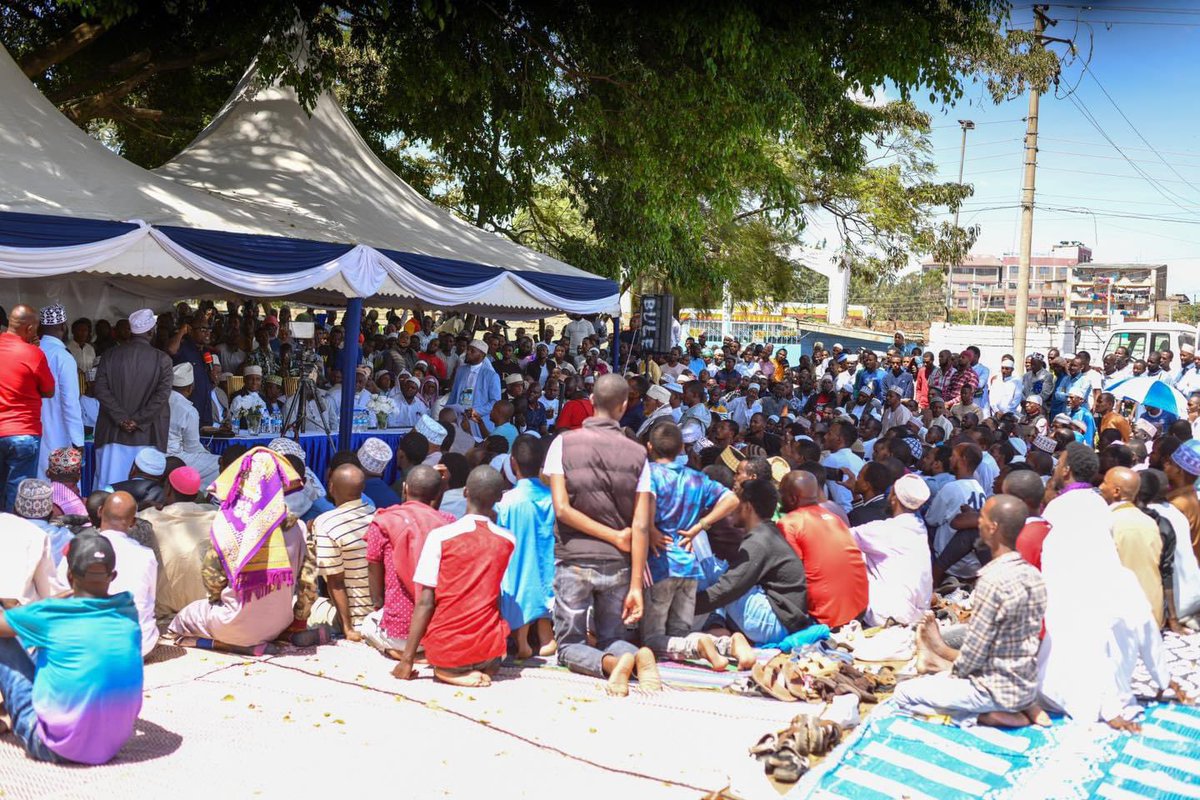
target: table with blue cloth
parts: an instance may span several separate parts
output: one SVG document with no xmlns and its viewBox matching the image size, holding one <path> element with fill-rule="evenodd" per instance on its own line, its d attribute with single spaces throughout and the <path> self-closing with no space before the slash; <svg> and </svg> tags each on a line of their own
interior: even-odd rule
<svg viewBox="0 0 1200 800">
<path fill-rule="evenodd" d="M 337 448 L 337 434 L 331 439 L 321 432 L 301 434 L 299 441 L 305 453 L 306 465 L 323 483 L 326 479 L 326 472 Z M 276 437 L 272 435 L 264 436 L 252 436 L 241 435 L 230 437 L 201 436 L 201 443 L 213 454 L 219 455 L 234 444 L 240 444 L 250 448 L 256 446 L 266 446 Z M 381 439 L 391 447 L 394 454 L 398 452 L 400 439 L 411 429 L 393 429 L 359 431 L 352 435 L 352 447 L 356 451 L 366 439 L 373 437 Z M 94 443 L 90 441 L 85 444 L 80 490 L 84 498 L 95 488 L 104 488 L 93 486 L 95 475 L 95 456 Z M 381 477 L 390 484 L 399 477 L 397 460 L 394 456 Z"/>
</svg>

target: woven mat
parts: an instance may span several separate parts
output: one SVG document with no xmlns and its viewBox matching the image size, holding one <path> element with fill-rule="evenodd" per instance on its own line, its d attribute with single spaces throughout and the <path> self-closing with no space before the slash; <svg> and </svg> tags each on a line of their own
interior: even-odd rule
<svg viewBox="0 0 1200 800">
<path fill-rule="evenodd" d="M 1200 708 L 1148 702 L 1141 736 L 1120 735 L 1102 724 L 1084 724 L 1058 718 L 1049 729 L 1031 728 L 1009 731 L 978 727 L 966 729 L 919 720 L 899 713 L 891 702 L 880 705 L 862 726 L 796 787 L 797 796 L 872 800 L 904 796 L 914 800 L 971 797 L 996 798 L 1160 798 L 1200 798 Z M 1192 686 L 1200 680 L 1200 633 L 1181 638 L 1169 633 L 1166 640 L 1172 674 Z M 1141 683 L 1140 692 L 1152 696 L 1148 683 Z"/>
</svg>

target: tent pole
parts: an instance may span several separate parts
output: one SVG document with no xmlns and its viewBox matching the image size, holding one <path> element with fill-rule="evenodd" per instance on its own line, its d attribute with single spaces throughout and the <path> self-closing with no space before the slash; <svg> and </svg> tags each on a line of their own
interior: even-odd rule
<svg viewBox="0 0 1200 800">
<path fill-rule="evenodd" d="M 619 347 L 620 343 L 620 335 L 621 331 L 620 326 L 621 319 L 619 309 L 616 314 L 612 316 L 612 329 L 610 341 L 610 355 L 612 359 L 614 372 L 621 375 L 621 368 Z"/>
<path fill-rule="evenodd" d="M 359 361 L 360 347 L 359 342 L 363 304 L 363 298 L 348 298 L 347 306 L 343 315 L 343 324 L 345 335 L 342 357 L 342 392 L 339 425 L 339 450 L 352 450 L 354 401 L 356 396 L 356 371 Z"/>
</svg>

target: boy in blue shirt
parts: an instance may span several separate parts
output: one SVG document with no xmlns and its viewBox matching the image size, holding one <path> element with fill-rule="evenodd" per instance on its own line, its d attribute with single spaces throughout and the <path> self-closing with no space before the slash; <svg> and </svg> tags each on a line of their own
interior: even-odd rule
<svg viewBox="0 0 1200 800">
<path fill-rule="evenodd" d="M 41 761 L 102 764 L 110 760 L 131 736 L 142 705 L 143 668 L 137 611 L 130 593 L 107 594 L 115 574 L 115 553 L 109 540 L 95 533 L 83 532 L 70 542 L 67 553 L 68 579 L 75 597 L 48 599 L 0 612 L 0 692 L 11 718 L 11 727 L 31 757 Z M 25 648 L 37 648 L 35 662 Z"/>
<path fill-rule="evenodd" d="M 653 583 L 644 590 L 645 606 L 640 628 L 643 644 L 658 656 L 674 660 L 704 659 L 718 672 L 728 666 L 727 656 L 732 654 L 742 670 L 753 666 L 755 657 L 748 641 L 740 634 L 719 638 L 693 631 L 697 584 L 702 572 L 692 551 L 692 540 L 712 525 L 735 511 L 740 503 L 734 493 L 702 473 L 689 468 L 680 457 L 683 450 L 683 437 L 679 425 L 666 421 L 655 424 L 649 433 L 650 472 L 655 521 L 647 567 Z"/>
</svg>

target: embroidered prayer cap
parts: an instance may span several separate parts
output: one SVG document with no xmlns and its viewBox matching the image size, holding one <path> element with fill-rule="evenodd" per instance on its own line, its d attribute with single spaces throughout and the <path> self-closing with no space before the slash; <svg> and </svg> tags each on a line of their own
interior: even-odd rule
<svg viewBox="0 0 1200 800">
<path fill-rule="evenodd" d="M 48 519 L 53 511 L 52 487 L 48 481 L 37 479 L 25 479 L 19 483 L 13 510 L 19 516 L 28 519 Z"/>
<path fill-rule="evenodd" d="M 1175 464 L 1182 470 L 1191 475 L 1200 475 L 1200 440 L 1191 439 L 1184 442 L 1175 451 L 1171 457 Z"/>
<path fill-rule="evenodd" d="M 894 482 L 892 491 L 898 501 L 904 508 L 914 511 L 920 508 L 930 499 L 930 489 L 923 479 L 914 474 L 904 474 Z"/>
<path fill-rule="evenodd" d="M 655 400 L 665 405 L 670 402 L 670 393 L 665 387 L 658 385 L 651 385 L 647 391 L 647 397 Z"/>
<path fill-rule="evenodd" d="M 753 391 L 757 392 L 761 391 L 761 386 L 756 382 L 752 382 L 747 386 L 747 391 Z"/>
<path fill-rule="evenodd" d="M 187 362 L 173 366 L 172 387 L 184 387 L 194 384 L 194 369 L 191 363 Z"/>
<path fill-rule="evenodd" d="M 720 455 L 721 462 L 731 470 L 736 472 L 738 464 L 747 457 L 731 446 L 727 446 Z"/>
<path fill-rule="evenodd" d="M 1028 451 L 1028 444 L 1023 440 L 1016 437 L 1010 437 L 1008 440 L 1011 446 L 1012 446 L 1019 456 L 1025 456 Z"/>
<path fill-rule="evenodd" d="M 152 447 L 144 447 L 138 453 L 135 458 L 135 464 L 139 470 L 147 475 L 157 477 L 161 477 L 165 471 L 166 467 L 166 454 Z"/>
<path fill-rule="evenodd" d="M 279 437 L 269 442 L 268 449 L 285 457 L 290 456 L 295 456 L 299 458 L 302 463 L 306 463 L 306 456 L 302 446 L 296 440 Z"/>
<path fill-rule="evenodd" d="M 357 452 L 358 460 L 364 471 L 371 475 L 381 475 L 393 458 L 393 451 L 387 443 L 376 437 L 371 437 L 364 441 Z"/>
<path fill-rule="evenodd" d="M 60 475 L 65 476 L 80 473 L 82 464 L 82 450 L 72 447 L 65 447 L 54 450 L 49 454 L 47 470 L 48 475 Z"/>
<path fill-rule="evenodd" d="M 40 323 L 44 326 L 66 325 L 66 313 L 65 308 L 60 304 L 56 303 L 40 309 Z"/>
<path fill-rule="evenodd" d="M 890 385 L 885 390 L 885 394 L 895 394 L 902 397 L 903 393 L 899 387 L 895 385 Z"/>
<path fill-rule="evenodd" d="M 1134 431 L 1141 434 L 1148 439 L 1152 439 L 1156 437 L 1158 433 L 1158 429 L 1151 423 L 1144 419 L 1138 419 L 1134 426 Z"/>
<path fill-rule="evenodd" d="M 489 347 L 485 341 L 481 339 L 472 339 L 469 346 L 481 352 L 486 355 L 489 351 Z"/>
<path fill-rule="evenodd" d="M 1059 413 L 1053 418 L 1052 423 L 1054 425 L 1059 425 L 1072 426 L 1072 420 L 1070 416 L 1064 413 Z"/>
<path fill-rule="evenodd" d="M 1073 386 L 1068 389 L 1067 393 L 1068 397 L 1075 397 L 1084 398 L 1085 394 L 1083 390 L 1077 386 Z"/>
<path fill-rule="evenodd" d="M 273 374 L 264 378 L 264 384 L 273 384 L 279 386 L 283 386 L 283 380 L 281 376 Z"/>
<path fill-rule="evenodd" d="M 524 379 L 522 375 L 518 373 L 511 373 L 505 377 L 505 384 L 506 386 L 524 382 Z"/>
<path fill-rule="evenodd" d="M 1054 453 L 1057 445 L 1056 440 L 1048 436 L 1039 434 L 1035 438 L 1033 442 L 1034 449 L 1050 454 Z"/>
<path fill-rule="evenodd" d="M 918 461 L 922 458 L 924 450 L 923 446 L 918 438 L 909 436 L 902 439 L 908 447 L 914 459 Z"/>
<path fill-rule="evenodd" d="M 201 476 L 195 468 L 188 466 L 184 466 L 175 469 L 169 474 L 168 479 L 172 487 L 181 495 L 190 497 L 195 495 L 199 492 L 201 484 Z"/>
<path fill-rule="evenodd" d="M 703 438 L 705 430 L 703 425 L 698 419 L 692 418 L 687 418 L 681 427 L 681 433 L 684 446 L 688 446 L 694 444 Z"/>
<path fill-rule="evenodd" d="M 1184 343 L 1179 346 L 1181 355 L 1184 353 L 1189 354 L 1194 354 L 1195 350 L 1194 346 L 1190 344 Z"/>
<path fill-rule="evenodd" d="M 866 381 L 863 385 L 859 390 L 859 394 L 863 394 L 874 395 L 874 381 Z"/>
<path fill-rule="evenodd" d="M 773 481 L 778 484 L 791 470 L 791 466 L 787 460 L 779 456 L 775 456 L 767 459 L 771 467 Z"/>
<path fill-rule="evenodd" d="M 662 385 L 669 392 L 678 394 L 682 394 L 684 388 L 679 383 L 672 381 L 664 381 Z"/>
<path fill-rule="evenodd" d="M 244 368 L 243 373 L 244 378 L 254 376 L 262 377 L 263 373 L 261 367 L 252 365 Z"/>
<path fill-rule="evenodd" d="M 434 447 L 440 447 L 448 436 L 447 432 L 443 425 L 437 420 L 428 414 L 424 414 L 417 420 L 416 430 L 428 440 Z"/>
<path fill-rule="evenodd" d="M 1043 399 L 1040 394 L 1034 393 L 1027 396 L 1024 402 L 1029 403 L 1033 403 L 1040 407 L 1043 405 Z"/>
<path fill-rule="evenodd" d="M 144 308 L 132 313 L 129 318 L 130 327 L 133 334 L 146 334 L 156 326 L 156 317 L 152 309 Z"/>
</svg>

